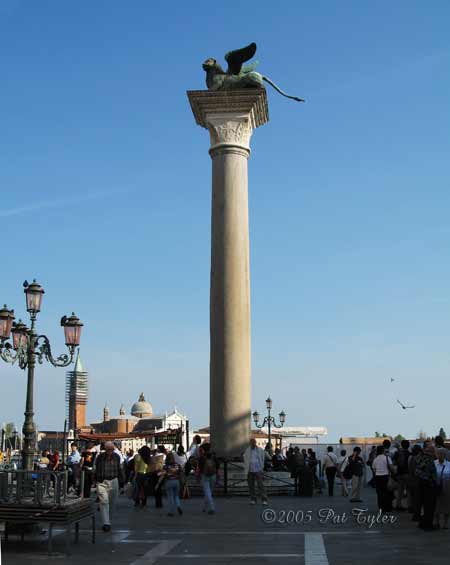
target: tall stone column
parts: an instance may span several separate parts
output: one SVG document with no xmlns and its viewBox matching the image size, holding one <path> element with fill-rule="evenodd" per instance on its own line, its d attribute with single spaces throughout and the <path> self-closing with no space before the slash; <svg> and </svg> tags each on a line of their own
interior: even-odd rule
<svg viewBox="0 0 450 565">
<path fill-rule="evenodd" d="M 211 143 L 209 152 L 212 160 L 211 284 L 210 297 L 210 432 L 214 450 L 220 456 L 233 457 L 242 453 L 249 442 L 251 421 L 251 361 L 250 306 L 249 232 L 248 209 L 248 181 L 247 164 L 250 153 L 249 142 L 254 129 L 268 121 L 268 110 L 265 89 L 248 89 L 228 92 L 189 91 L 188 96 L 197 124 L 209 130 Z"/>
</svg>

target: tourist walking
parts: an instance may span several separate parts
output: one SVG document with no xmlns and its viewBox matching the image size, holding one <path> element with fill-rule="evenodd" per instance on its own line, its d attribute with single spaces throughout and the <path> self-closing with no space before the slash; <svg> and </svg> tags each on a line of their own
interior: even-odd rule
<svg viewBox="0 0 450 565">
<path fill-rule="evenodd" d="M 105 442 L 105 451 L 100 453 L 95 459 L 94 470 L 94 476 L 97 483 L 97 493 L 99 500 L 101 517 L 103 524 L 102 528 L 105 533 L 111 531 L 111 518 L 119 491 L 119 483 L 124 481 L 124 476 L 123 467 L 118 454 L 114 452 L 114 444 L 111 442 Z"/>
<path fill-rule="evenodd" d="M 68 475 L 67 490 L 68 493 L 71 487 L 79 494 L 78 487 L 79 480 L 80 474 L 80 469 L 81 455 L 78 449 L 78 445 L 75 443 L 71 443 L 71 451 L 67 459 Z"/>
<path fill-rule="evenodd" d="M 188 461 L 191 457 L 197 460 L 200 456 L 200 448 L 202 440 L 200 435 L 196 435 L 193 437 L 193 441 L 187 453 L 187 455 Z"/>
<path fill-rule="evenodd" d="M 388 489 L 388 483 L 392 467 L 392 461 L 389 455 L 386 454 L 383 445 L 377 446 L 377 455 L 372 464 L 372 468 L 374 473 L 377 498 L 378 508 L 384 512 L 388 512 L 392 511 L 392 496 Z"/>
<path fill-rule="evenodd" d="M 200 481 L 204 495 L 204 502 L 203 511 L 207 511 L 211 515 L 215 513 L 215 507 L 213 497 L 213 493 L 216 482 L 219 466 L 217 459 L 212 451 L 209 443 L 203 443 L 199 451 L 198 463 L 196 469 L 196 473 Z"/>
<path fill-rule="evenodd" d="M 322 475 L 325 475 L 327 480 L 328 486 L 328 495 L 333 497 L 334 491 L 334 484 L 337 471 L 337 467 L 338 461 L 336 456 L 333 452 L 333 446 L 328 446 L 326 455 L 322 463 Z"/>
<path fill-rule="evenodd" d="M 157 449 L 153 450 L 148 469 L 150 477 L 151 490 L 153 493 L 155 501 L 155 508 L 163 508 L 162 497 L 162 492 L 161 483 L 159 480 L 164 465 L 165 455 L 160 449 L 156 450 Z"/>
<path fill-rule="evenodd" d="M 125 466 L 124 464 L 125 472 L 125 482 L 128 483 L 132 482 L 134 475 L 134 458 L 136 454 L 135 454 L 133 449 L 130 449 L 127 453 L 125 459 Z"/>
<path fill-rule="evenodd" d="M 264 474 L 265 452 L 262 448 L 258 447 L 254 438 L 250 438 L 250 444 L 244 453 L 244 472 L 247 477 L 251 504 L 256 504 L 257 498 L 255 483 L 258 485 L 258 492 L 262 500 L 262 505 L 268 505 L 267 497 L 264 485 Z"/>
<path fill-rule="evenodd" d="M 176 452 L 173 452 L 174 457 L 175 461 L 182 469 L 184 472 L 184 469 L 188 460 L 188 458 L 182 445 L 179 445 L 179 446 Z"/>
<path fill-rule="evenodd" d="M 450 502 L 450 462 L 446 459 L 447 455 L 447 449 L 443 448 L 437 448 L 437 455 L 438 459 L 435 462 L 437 478 L 437 496 L 434 520 L 434 527 L 438 528 L 449 529 Z"/>
<path fill-rule="evenodd" d="M 316 454 L 310 447 L 308 450 L 308 466 L 312 474 L 314 486 L 317 492 L 321 493 L 322 491 L 321 487 L 321 483 L 317 474 L 317 469 L 319 462 L 317 459 Z"/>
<path fill-rule="evenodd" d="M 418 479 L 418 508 L 423 511 L 419 521 L 419 527 L 426 531 L 433 530 L 433 520 L 435 511 L 437 495 L 437 487 L 438 483 L 436 466 L 434 462 L 436 454 L 435 449 L 429 442 L 425 442 L 422 452 L 417 456 L 416 461 L 415 472 Z"/>
<path fill-rule="evenodd" d="M 136 508 L 140 506 L 145 507 L 147 503 L 147 498 L 149 490 L 150 477 L 151 450 L 146 444 L 139 449 L 137 454 L 133 457 L 134 465 L 134 478 L 135 482 L 134 499 Z"/>
<path fill-rule="evenodd" d="M 351 495 L 350 502 L 362 502 L 361 497 L 361 490 L 363 481 L 364 467 L 364 461 L 361 455 L 361 448 L 357 445 L 353 450 L 353 454 L 349 457 L 348 462 L 348 466 L 350 470 L 351 476 Z"/>
<path fill-rule="evenodd" d="M 409 471 L 409 460 L 411 453 L 409 449 L 410 445 L 409 440 L 402 440 L 400 449 L 395 454 L 393 457 L 393 464 L 397 467 L 395 479 L 398 485 L 398 486 L 395 492 L 396 510 L 400 511 L 405 510 L 402 505 L 403 498 L 407 495 L 407 491 Z"/>
<path fill-rule="evenodd" d="M 182 470 L 181 465 L 177 463 L 173 452 L 169 452 L 166 457 L 166 458 L 163 470 L 164 482 L 164 487 L 167 495 L 169 512 L 168 511 L 168 516 L 174 516 L 176 510 L 181 516 L 182 510 L 179 496 L 180 490 L 180 481 Z"/>
<path fill-rule="evenodd" d="M 413 514 L 412 519 L 414 521 L 420 521 L 420 511 L 419 502 L 418 485 L 419 481 L 416 472 L 416 462 L 417 456 L 421 453 L 422 449 L 420 445 L 417 444 L 413 446 L 408 462 L 408 481 L 407 485 L 408 497 L 408 511 Z"/>
<path fill-rule="evenodd" d="M 96 455 L 96 451 L 94 449 L 94 445 L 91 441 L 87 445 L 86 450 L 83 451 L 81 455 L 80 466 L 80 471 L 82 479 L 82 483 L 83 487 L 82 494 L 83 498 L 90 498 L 91 491 L 93 480 L 94 463 Z"/>
<path fill-rule="evenodd" d="M 341 482 L 341 493 L 344 497 L 348 496 L 348 473 L 347 469 L 348 465 L 348 457 L 346 454 L 346 450 L 342 449 L 338 458 L 337 469 L 337 475 Z M 344 475 L 345 472 L 345 477 Z"/>
</svg>

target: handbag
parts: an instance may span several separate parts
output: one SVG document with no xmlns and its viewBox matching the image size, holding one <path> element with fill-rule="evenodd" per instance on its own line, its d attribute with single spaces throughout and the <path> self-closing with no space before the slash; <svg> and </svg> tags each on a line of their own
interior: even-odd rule
<svg viewBox="0 0 450 565">
<path fill-rule="evenodd" d="M 387 489 L 392 492 L 398 489 L 399 485 L 397 481 L 391 476 L 393 475 L 389 475 L 388 481 L 387 484 Z"/>
<path fill-rule="evenodd" d="M 162 453 L 161 455 L 155 455 L 151 457 L 150 462 L 148 465 L 148 472 L 151 473 L 157 473 L 161 471 L 162 471 L 164 464 L 163 457 Z"/>
<path fill-rule="evenodd" d="M 180 498 L 183 499 L 189 499 L 190 497 L 190 491 L 188 486 L 186 482 L 185 482 L 180 485 Z"/>
<path fill-rule="evenodd" d="M 125 487 L 124 491 L 127 498 L 132 499 L 134 498 L 134 485 L 132 482 L 128 482 Z"/>
<path fill-rule="evenodd" d="M 387 484 L 387 489 L 392 492 L 393 491 L 397 490 L 398 486 L 399 486 L 398 482 L 394 479 L 394 476 L 397 470 L 396 466 L 393 465 L 389 463 L 389 459 L 387 454 L 386 456 L 386 461 L 389 473 L 389 476 Z"/>
</svg>

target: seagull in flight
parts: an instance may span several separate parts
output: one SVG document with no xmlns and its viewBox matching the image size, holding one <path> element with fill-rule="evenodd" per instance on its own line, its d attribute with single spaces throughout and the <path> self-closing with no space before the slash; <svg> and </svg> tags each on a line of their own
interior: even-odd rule
<svg viewBox="0 0 450 565">
<path fill-rule="evenodd" d="M 391 383 L 395 381 L 395 379 L 391 377 L 390 380 Z"/>
<path fill-rule="evenodd" d="M 407 409 L 415 408 L 415 406 L 411 406 L 405 405 L 397 399 L 397 401 L 402 408 L 402 409 L 406 410 Z"/>
</svg>

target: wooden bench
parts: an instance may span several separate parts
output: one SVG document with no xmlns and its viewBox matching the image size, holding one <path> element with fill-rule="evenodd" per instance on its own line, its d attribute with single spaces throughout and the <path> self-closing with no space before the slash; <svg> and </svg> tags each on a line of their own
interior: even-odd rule
<svg viewBox="0 0 450 565">
<path fill-rule="evenodd" d="M 38 506 L 30 501 L 23 500 L 20 504 L 16 503 L 0 503 L 0 522 L 4 522 L 5 526 L 4 535 L 5 542 L 8 542 L 8 530 L 10 525 L 17 525 L 22 526 L 21 536 L 23 541 L 26 525 L 34 525 L 42 523 L 49 523 L 48 538 L 48 550 L 49 556 L 52 552 L 53 532 L 54 525 L 62 527 L 66 530 L 65 540 L 66 544 L 66 553 L 70 555 L 70 548 L 71 526 L 75 523 L 75 543 L 78 543 L 79 537 L 79 522 L 84 519 L 91 518 L 92 528 L 92 543 L 95 543 L 95 514 L 92 501 L 88 499 L 74 499 L 72 500 L 67 500 L 60 504 L 47 504 Z"/>
</svg>

